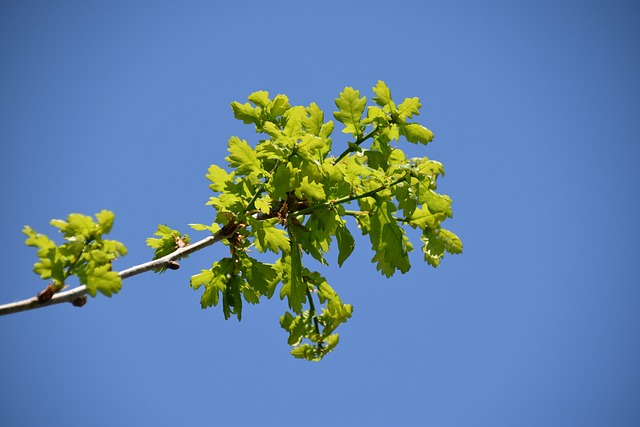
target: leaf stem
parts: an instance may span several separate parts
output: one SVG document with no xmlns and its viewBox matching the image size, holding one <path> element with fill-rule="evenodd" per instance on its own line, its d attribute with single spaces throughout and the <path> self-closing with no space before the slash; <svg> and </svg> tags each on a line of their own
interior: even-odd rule
<svg viewBox="0 0 640 427">
<path fill-rule="evenodd" d="M 304 215 L 311 212 L 329 207 L 335 205 L 337 205 L 360 199 L 367 197 L 370 197 L 381 191 L 396 185 L 401 182 L 405 181 L 408 174 L 403 175 L 403 176 L 388 184 L 384 184 L 377 188 L 358 195 L 347 196 L 337 199 L 320 203 L 316 205 L 294 212 L 299 215 Z"/>
<path fill-rule="evenodd" d="M 270 179 L 265 177 L 265 180 L 262 182 L 245 209 L 245 213 L 248 213 L 255 209 L 255 202 L 261 195 L 264 191 L 266 185 L 269 180 Z M 275 171 L 280 163 L 280 159 L 277 159 L 273 168 L 268 175 L 272 176 Z"/>
<path fill-rule="evenodd" d="M 378 130 L 378 127 L 375 127 L 374 129 L 365 135 L 359 138 L 353 143 L 356 147 L 360 145 L 367 140 L 373 137 Z M 350 153 L 354 151 L 353 145 L 351 145 L 346 149 L 333 161 L 333 165 L 337 164 L 337 163 Z"/>
<path fill-rule="evenodd" d="M 311 315 L 313 320 L 315 332 L 316 332 L 318 336 L 321 336 L 320 328 L 316 310 L 315 305 L 313 301 L 311 291 L 310 292 L 308 285 L 306 288 L 306 292 L 308 300 L 309 300 L 310 312 Z M 322 342 L 318 340 L 317 345 L 318 349 L 321 350 L 322 348 Z"/>
</svg>

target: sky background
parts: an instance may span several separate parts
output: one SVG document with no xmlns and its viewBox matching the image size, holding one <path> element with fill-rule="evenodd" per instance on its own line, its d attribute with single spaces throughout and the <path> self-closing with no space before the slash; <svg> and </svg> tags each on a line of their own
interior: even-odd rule
<svg viewBox="0 0 640 427">
<path fill-rule="evenodd" d="M 24 245 L 23 225 L 54 236 L 49 219 L 110 209 L 117 215 L 111 238 L 125 242 L 130 254 L 116 263 L 119 270 L 151 259 L 153 251 L 144 245 L 159 223 L 187 231 L 186 223 L 211 222 L 213 211 L 204 205 L 210 195 L 204 175 L 210 163 L 223 164 L 229 136 L 254 137 L 252 129 L 233 119 L 229 103 L 258 90 L 287 94 L 294 104 L 318 103 L 330 119 L 335 96 L 348 85 L 370 98 L 376 81 L 385 80 L 397 101 L 417 95 L 424 105 L 419 120 L 437 135 L 428 147 L 407 146 L 408 153 L 443 161 L 447 173 L 438 188 L 453 198 L 454 217 L 444 223 L 464 240 L 464 254 L 446 257 L 438 270 L 430 267 L 414 252 L 411 272 L 387 280 L 375 270 L 369 244 L 359 238 L 355 252 L 341 270 L 336 263 L 321 271 L 345 301 L 354 305 L 354 317 L 342 327 L 339 347 L 319 364 L 293 359 L 278 320 L 287 305 L 276 298 L 244 309 L 242 322 L 225 321 L 220 308 L 200 310 L 200 292 L 189 289 L 188 278 L 224 255 L 226 247 L 212 247 L 184 260 L 179 271 L 128 278 L 118 296 L 92 298 L 82 310 L 66 304 L 0 318 L 0 423 L 7 426 L 84 425 L 365 426 L 640 426 L 640 296 L 639 227 L 640 5 L 630 1 L 333 1 L 311 2 L 5 1 L 0 2 L 0 177 L 2 181 L 0 304 L 31 297 L 47 284 L 31 272 L 36 251 Z M 338 150 L 347 140 L 336 130 L 333 143 Z"/>
</svg>

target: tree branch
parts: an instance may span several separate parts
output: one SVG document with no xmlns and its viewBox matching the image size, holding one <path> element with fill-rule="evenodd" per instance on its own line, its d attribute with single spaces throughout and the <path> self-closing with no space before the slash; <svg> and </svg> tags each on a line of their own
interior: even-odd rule
<svg viewBox="0 0 640 427">
<path fill-rule="evenodd" d="M 388 184 L 384 184 L 374 189 L 358 195 L 346 196 L 341 198 L 320 203 L 312 206 L 295 212 L 295 214 L 300 215 L 305 215 L 314 211 L 326 208 L 332 205 L 344 204 L 352 201 L 372 196 L 379 192 L 394 186 L 402 182 L 407 178 L 407 174 L 403 175 L 403 176 Z"/>
<path fill-rule="evenodd" d="M 118 273 L 123 280 L 136 275 L 161 268 L 166 268 L 173 262 L 231 236 L 236 232 L 238 226 L 232 223 L 230 223 L 213 235 L 207 237 L 197 242 L 179 249 L 161 258 L 131 267 Z M 87 293 L 87 289 L 85 285 L 81 285 L 72 289 L 54 294 L 52 298 L 44 303 L 40 303 L 37 297 L 11 303 L 0 305 L 0 316 L 44 307 L 64 303 L 75 303 L 81 306 L 82 304 L 78 303 Z"/>
</svg>

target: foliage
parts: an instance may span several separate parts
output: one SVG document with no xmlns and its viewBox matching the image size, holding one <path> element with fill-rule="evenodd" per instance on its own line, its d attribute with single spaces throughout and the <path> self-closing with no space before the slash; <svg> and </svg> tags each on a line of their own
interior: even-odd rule
<svg viewBox="0 0 640 427">
<path fill-rule="evenodd" d="M 397 145 L 402 139 L 414 144 L 426 145 L 433 140 L 433 132 L 413 120 L 422 106 L 418 98 L 407 98 L 396 105 L 386 84 L 380 80 L 374 88 L 373 106 L 355 89 L 346 87 L 335 101 L 338 110 L 332 115 L 342 126 L 341 132 L 352 138 L 336 156 L 333 149 L 334 120 L 325 121 L 324 113 L 314 102 L 307 106 L 291 105 L 287 96 L 279 94 L 271 98 L 268 92 L 260 91 L 249 95 L 247 103 L 232 102 L 231 107 L 235 118 L 254 127 L 260 138 L 254 146 L 234 135 L 228 142 L 227 168 L 212 164 L 206 176 L 213 194 L 206 203 L 215 210 L 212 225 L 190 224 L 191 228 L 215 235 L 223 230 L 231 230 L 224 241 L 231 251 L 229 256 L 213 262 L 212 266 L 191 277 L 190 287 L 202 290 L 201 308 L 222 305 L 223 316 L 241 319 L 243 303 L 255 304 L 276 294 L 287 302 L 288 310 L 279 318 L 295 357 L 316 361 L 334 349 L 340 339 L 335 329 L 351 317 L 354 308 L 342 301 L 320 273 L 306 268 L 304 260 L 308 256 L 326 266 L 332 242 L 337 242 L 337 264 L 342 267 L 354 250 L 355 242 L 347 218 L 353 217 L 362 234 L 369 238 L 373 252 L 372 261 L 384 276 L 407 272 L 411 267 L 409 255 L 413 248 L 405 230 L 407 226 L 421 231 L 422 252 L 429 265 L 438 266 L 445 253 L 462 253 L 462 243 L 455 234 L 441 227 L 441 223 L 452 216 L 451 199 L 436 192 L 438 177 L 444 175 L 442 163 L 426 158 L 408 158 Z M 55 286 L 62 285 L 70 274 L 78 274 L 94 296 L 96 289 L 109 296 L 120 288 L 117 274 L 106 270 L 111 260 L 125 252 L 124 246 L 99 238 L 111 225 L 103 210 L 96 224 L 77 214 L 72 214 L 67 222 L 54 221 L 69 242 L 62 249 L 27 227 L 28 244 L 39 247 L 40 262 L 34 270 L 44 278 L 52 278 Z M 146 244 L 155 249 L 155 260 L 189 244 L 187 236 L 162 224 Z M 249 255 L 253 248 L 260 254 L 271 252 L 270 263 Z"/>
<path fill-rule="evenodd" d="M 432 132 L 420 124 L 408 121 L 418 114 L 421 106 L 418 98 L 408 98 L 396 105 L 386 84 L 381 81 L 373 88 L 375 105 L 367 106 L 367 100 L 356 90 L 347 86 L 336 100 L 335 119 L 343 125 L 342 131 L 354 139 L 338 156 L 331 156 L 334 121 L 325 121 L 324 113 L 314 102 L 308 106 L 291 106 L 286 95 L 278 95 L 271 99 L 266 91 L 250 94 L 247 103 L 232 102 L 235 118 L 254 126 L 261 139 L 254 147 L 244 140 L 234 136 L 229 139 L 227 160 L 231 173 L 216 164 L 211 166 L 207 175 L 213 195 L 207 203 L 216 209 L 215 223 L 222 227 L 231 222 L 242 225 L 229 243 L 232 257 L 214 262 L 213 267 L 192 277 L 191 286 L 196 289 L 203 287 L 202 307 L 217 306 L 221 296 L 225 317 L 235 314 L 240 319 L 243 300 L 256 304 L 262 296 L 270 298 L 281 282 L 279 297 L 287 300 L 289 310 L 280 319 L 281 326 L 288 332 L 293 356 L 310 360 L 319 360 L 339 343 L 335 328 L 352 316 L 352 306 L 344 303 L 321 275 L 304 267 L 303 256 L 310 256 L 324 265 L 332 242 L 337 242 L 338 265 L 342 266 L 354 249 L 354 239 L 347 225 L 346 216 L 354 216 L 362 233 L 369 236 L 374 254 L 372 261 L 383 275 L 389 277 L 398 271 L 405 274 L 410 268 L 409 254 L 413 249 L 403 226 L 422 229 L 423 252 L 427 263 L 437 267 L 445 252 L 460 253 L 463 246 L 455 234 L 440 227 L 441 222 L 452 215 L 450 198 L 436 193 L 436 179 L 445 173 L 441 163 L 425 158 L 409 158 L 393 143 L 403 137 L 410 143 L 426 144 L 434 138 Z M 252 246 L 259 252 L 272 252 L 281 256 L 273 265 L 248 257 L 247 252 Z M 347 210 L 354 202 L 360 208 L 356 211 Z"/>
<path fill-rule="evenodd" d="M 27 225 L 22 232 L 29 237 L 25 240 L 26 245 L 38 248 L 37 256 L 40 260 L 34 264 L 34 272 L 44 279 L 50 279 L 51 282 L 44 291 L 40 293 L 38 298 L 40 302 L 45 302 L 52 297 L 54 293 L 63 289 L 68 278 L 72 276 L 77 276 L 81 284 L 86 285 L 88 294 L 94 297 L 98 291 L 104 295 L 109 297 L 119 291 L 123 283 L 117 272 L 112 271 L 112 261 L 126 254 L 127 250 L 123 244 L 117 241 L 102 238 L 111 230 L 114 219 L 114 214 L 106 209 L 95 215 L 97 222 L 88 216 L 74 213 L 69 215 L 66 221 L 54 219 L 49 223 L 61 232 L 66 243 L 58 245 L 44 234 L 37 233 Z"/>
</svg>

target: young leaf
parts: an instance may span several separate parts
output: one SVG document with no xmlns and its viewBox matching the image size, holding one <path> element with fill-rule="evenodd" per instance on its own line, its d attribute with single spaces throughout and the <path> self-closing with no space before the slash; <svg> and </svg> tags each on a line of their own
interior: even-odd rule
<svg viewBox="0 0 640 427">
<path fill-rule="evenodd" d="M 422 106 L 418 97 L 412 98 L 406 98 L 398 107 L 398 117 L 403 123 L 406 118 L 410 118 L 414 115 L 420 115 L 419 110 Z"/>
<path fill-rule="evenodd" d="M 286 111 L 284 115 L 286 122 L 285 126 L 283 130 L 284 135 L 288 136 L 291 140 L 297 140 L 304 134 L 303 125 L 303 121 L 306 116 L 306 113 L 304 108 L 300 106 L 294 106 Z"/>
<path fill-rule="evenodd" d="M 280 279 L 279 275 L 273 265 L 261 262 L 249 256 L 243 255 L 241 258 L 240 270 L 247 283 L 247 288 L 254 290 L 257 297 L 264 295 L 268 298 L 271 298 L 274 292 L 276 286 Z M 257 301 L 252 302 L 256 303 Z"/>
<path fill-rule="evenodd" d="M 395 105 L 391 98 L 390 90 L 387 86 L 383 81 L 379 80 L 375 87 L 374 86 L 373 91 L 377 96 L 372 99 L 377 104 L 383 107 L 383 110 L 387 113 L 393 113 L 396 109 Z"/>
<path fill-rule="evenodd" d="M 308 116 L 304 117 L 302 122 L 306 132 L 316 136 L 320 136 L 320 131 L 324 123 L 324 112 L 320 109 L 316 103 L 311 103 L 305 110 Z"/>
<path fill-rule="evenodd" d="M 236 168 L 237 174 L 241 175 L 260 174 L 264 172 L 255 151 L 251 148 L 247 142 L 237 137 L 230 137 L 228 144 L 228 150 L 231 154 L 226 159 L 231 167 Z"/>
<path fill-rule="evenodd" d="M 54 242 L 45 235 L 37 233 L 29 226 L 24 226 L 23 233 L 29 237 L 25 241 L 25 245 L 35 247 L 42 249 L 52 248 L 56 246 Z"/>
<path fill-rule="evenodd" d="M 278 94 L 270 103 L 268 109 L 268 120 L 276 120 L 279 116 L 283 116 L 287 110 L 291 107 L 289 103 L 289 100 L 287 96 L 282 94 Z"/>
<path fill-rule="evenodd" d="M 200 288 L 203 285 L 207 284 L 212 281 L 214 277 L 212 269 L 207 270 L 203 270 L 198 274 L 191 276 L 190 281 L 190 287 L 196 290 Z"/>
<path fill-rule="evenodd" d="M 443 241 L 444 245 L 446 251 L 452 254 L 458 254 L 462 253 L 463 245 L 461 239 L 457 235 L 450 231 L 443 228 L 439 228 L 439 238 Z"/>
<path fill-rule="evenodd" d="M 73 213 L 68 216 L 66 221 L 53 219 L 50 223 L 52 226 L 57 227 L 66 239 L 84 240 L 90 237 L 96 229 L 96 225 L 92 218 L 81 214 Z"/>
<path fill-rule="evenodd" d="M 355 246 L 355 242 L 353 237 L 344 223 L 341 223 L 336 229 L 336 237 L 338 244 L 338 265 L 341 267 L 345 260 L 350 256 L 353 251 Z"/>
<path fill-rule="evenodd" d="M 342 132 L 351 134 L 358 138 L 361 134 L 361 118 L 366 105 L 366 97 L 360 98 L 360 92 L 350 87 L 346 87 L 335 101 L 336 106 L 339 108 L 339 112 L 334 112 L 334 117 L 339 121 L 345 125 L 345 127 Z"/>
<path fill-rule="evenodd" d="M 421 238 L 423 245 L 422 249 L 425 260 L 430 265 L 434 267 L 439 266 L 441 260 L 444 256 L 444 251 L 454 254 L 458 254 L 462 252 L 462 242 L 455 234 L 447 230 L 440 228 L 434 229 L 428 228 L 425 229 Z"/>
<path fill-rule="evenodd" d="M 269 250 L 277 254 L 281 251 L 286 252 L 289 250 L 289 239 L 285 231 L 275 226 L 278 222 L 278 218 L 273 218 L 265 220 L 259 220 L 249 217 L 248 220 L 251 227 L 249 235 L 255 237 L 254 243 L 259 252 L 264 252 Z"/>
<path fill-rule="evenodd" d="M 172 229 L 166 225 L 159 225 L 156 232 L 154 234 L 155 237 L 146 238 L 146 245 L 155 249 L 153 260 L 158 259 L 170 254 L 179 248 L 187 245 L 191 241 L 188 235 L 183 235 L 178 231 Z M 158 271 L 163 273 L 164 269 Z"/>
<path fill-rule="evenodd" d="M 265 214 L 269 214 L 271 209 L 271 204 L 270 199 L 268 196 L 256 199 L 254 205 L 256 209 Z"/>
<path fill-rule="evenodd" d="M 269 92 L 265 91 L 258 91 L 253 93 L 248 96 L 248 100 L 256 105 L 260 106 L 261 107 L 267 107 L 270 102 L 269 96 Z"/>
<path fill-rule="evenodd" d="M 98 222 L 99 234 L 108 234 L 112 227 L 114 222 L 115 216 L 113 212 L 107 210 L 103 210 L 95 215 Z"/>
<path fill-rule="evenodd" d="M 287 199 L 287 193 L 294 190 L 299 186 L 301 178 L 301 173 L 300 169 L 294 167 L 290 162 L 285 165 L 280 165 L 273 174 L 270 180 L 267 182 L 266 187 L 272 199 L 277 200 Z"/>
<path fill-rule="evenodd" d="M 228 173 L 225 169 L 213 164 L 209 168 L 205 178 L 212 182 L 209 186 L 210 189 L 216 192 L 224 192 L 229 188 L 229 184 L 233 184 L 235 172 Z"/>
<path fill-rule="evenodd" d="M 381 198 L 377 198 L 377 205 L 370 218 L 370 238 L 373 250 L 376 252 L 372 260 L 373 262 L 377 262 L 377 269 L 387 277 L 391 277 L 397 269 L 404 273 L 410 269 L 410 262 L 408 256 L 411 246 L 404 234 L 404 230 L 399 227 L 392 213 L 395 209 L 395 206 L 387 200 Z"/>
<path fill-rule="evenodd" d="M 234 272 L 234 261 L 230 258 L 224 258 L 219 261 L 214 262 L 210 270 L 203 270 L 200 274 L 192 276 L 190 281 L 190 285 L 193 289 L 197 289 L 204 284 L 205 289 L 201 297 L 201 308 L 205 308 L 217 305 L 219 301 L 220 293 L 225 293 L 228 281 Z"/>
<path fill-rule="evenodd" d="M 301 250 L 295 237 L 295 233 L 291 232 L 290 235 L 291 246 L 289 268 L 288 274 L 282 278 L 286 281 L 281 289 L 280 298 L 288 297 L 288 305 L 294 312 L 298 314 L 302 312 L 302 306 L 306 300 L 306 294 L 307 286 L 302 277 L 302 271 Z"/>
<path fill-rule="evenodd" d="M 313 182 L 309 182 L 308 176 L 305 176 L 300 183 L 299 187 L 295 192 L 296 196 L 303 199 L 312 199 L 318 201 L 324 200 L 326 197 L 323 186 L 317 183 Z"/>
<path fill-rule="evenodd" d="M 116 271 L 110 271 L 110 265 L 102 265 L 86 273 L 86 277 L 84 279 L 84 284 L 86 285 L 88 294 L 95 297 L 97 291 L 108 297 L 110 297 L 121 289 L 122 284 L 122 280 Z"/>
<path fill-rule="evenodd" d="M 423 126 L 419 124 L 413 123 L 409 123 L 411 124 L 399 125 L 400 134 L 406 137 L 407 141 L 414 143 L 420 143 L 425 145 L 433 140 L 434 135 L 430 130 Z"/>
<path fill-rule="evenodd" d="M 252 107 L 249 103 L 241 104 L 235 100 L 231 105 L 233 112 L 235 118 L 242 121 L 246 124 L 258 124 L 260 120 L 260 109 L 256 107 Z"/>
</svg>

